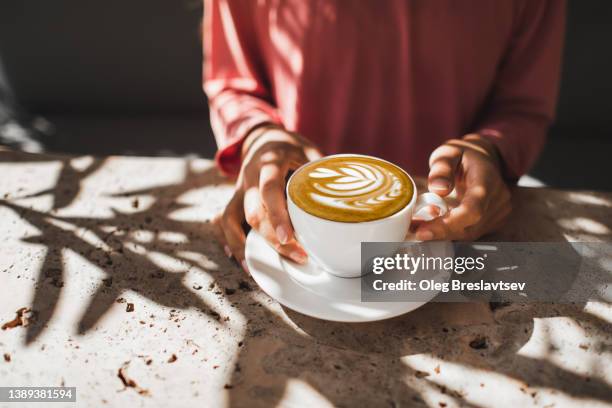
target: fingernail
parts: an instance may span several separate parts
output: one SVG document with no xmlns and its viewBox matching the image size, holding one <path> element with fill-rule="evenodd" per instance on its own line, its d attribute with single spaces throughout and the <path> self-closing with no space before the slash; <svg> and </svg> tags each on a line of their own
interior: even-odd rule
<svg viewBox="0 0 612 408">
<path fill-rule="evenodd" d="M 448 181 L 443 179 L 433 179 L 429 184 L 429 188 L 433 190 L 440 191 L 445 191 L 449 189 L 450 185 Z"/>
<path fill-rule="evenodd" d="M 278 239 L 280 243 L 284 245 L 285 244 L 289 241 L 289 235 L 287 229 L 283 226 L 278 226 L 276 229 L 276 234 Z"/>
<path fill-rule="evenodd" d="M 246 260 L 242 260 L 241 263 L 241 264 L 243 268 L 246 272 L 249 272 L 249 270 L 248 266 L 246 262 Z"/>
<path fill-rule="evenodd" d="M 232 257 L 232 253 L 228 245 L 225 245 L 224 247 L 224 251 L 227 257 L 230 258 Z"/>
<path fill-rule="evenodd" d="M 300 264 L 302 264 L 306 262 L 307 258 L 306 254 L 303 253 L 299 251 L 294 251 L 290 254 L 290 258 L 294 261 Z"/>
<path fill-rule="evenodd" d="M 420 230 L 418 231 L 417 232 L 416 237 L 418 240 L 425 241 L 432 240 L 434 236 L 434 234 L 429 230 Z"/>
</svg>

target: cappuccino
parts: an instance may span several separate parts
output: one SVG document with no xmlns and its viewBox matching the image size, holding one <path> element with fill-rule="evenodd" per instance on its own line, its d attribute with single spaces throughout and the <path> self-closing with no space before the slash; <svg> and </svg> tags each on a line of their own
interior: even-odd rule
<svg viewBox="0 0 612 408">
<path fill-rule="evenodd" d="M 293 175 L 288 186 L 288 193 L 295 204 L 306 212 L 317 217 L 333 221 L 352 223 L 372 221 L 389 217 L 404 208 L 411 202 L 414 192 L 414 186 L 408 175 L 400 168 L 386 161 L 370 157 L 354 155 L 340 155 L 326 158 L 305 165 Z"/>
</svg>

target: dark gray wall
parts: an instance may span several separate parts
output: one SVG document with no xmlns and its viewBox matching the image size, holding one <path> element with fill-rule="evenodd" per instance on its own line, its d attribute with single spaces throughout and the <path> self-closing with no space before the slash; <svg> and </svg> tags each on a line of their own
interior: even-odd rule
<svg viewBox="0 0 612 408">
<path fill-rule="evenodd" d="M 568 0 L 568 18 L 561 90 L 556 123 L 551 130 L 548 143 L 538 162 L 530 174 L 554 186 L 570 188 L 612 190 L 610 158 L 612 153 L 612 0 Z"/>
<path fill-rule="evenodd" d="M 554 130 L 556 134 L 574 137 L 612 137 L 612 0 L 568 0 L 568 16 L 561 91 L 559 103 L 557 124 Z M 575 130 L 583 134 L 575 135 Z"/>
<path fill-rule="evenodd" d="M 9 80 L 18 98 L 29 110 L 42 113 L 105 114 L 150 113 L 183 113 L 187 111 L 207 111 L 201 87 L 201 53 L 199 28 L 202 12 L 199 0 L 116 0 L 94 1 L 72 0 L 19 0 L 2 2 L 0 6 L 0 54 Z"/>
</svg>

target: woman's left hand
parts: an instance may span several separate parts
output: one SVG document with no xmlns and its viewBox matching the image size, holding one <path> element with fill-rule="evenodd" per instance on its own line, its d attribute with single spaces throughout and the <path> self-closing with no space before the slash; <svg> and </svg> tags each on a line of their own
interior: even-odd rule
<svg viewBox="0 0 612 408">
<path fill-rule="evenodd" d="M 429 221 L 421 223 L 416 230 L 416 238 L 423 241 L 434 240 L 474 240 L 501 227 L 511 212 L 511 194 L 508 186 L 502 177 L 501 162 L 497 149 L 490 141 L 476 134 L 470 134 L 460 139 L 452 139 L 436 149 L 431 155 L 429 160 L 430 170 L 428 181 L 429 190 L 443 197 L 449 195 L 455 188 L 458 205 L 450 210 L 445 216 Z"/>
</svg>

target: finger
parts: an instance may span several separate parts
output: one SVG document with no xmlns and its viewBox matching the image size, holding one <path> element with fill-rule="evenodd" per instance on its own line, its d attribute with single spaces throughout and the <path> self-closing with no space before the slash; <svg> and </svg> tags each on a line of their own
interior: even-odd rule
<svg viewBox="0 0 612 408">
<path fill-rule="evenodd" d="M 311 141 L 298 134 L 292 134 L 296 139 L 300 141 L 300 147 L 303 153 L 304 158 L 304 162 L 316 160 L 324 156 L 318 148 L 313 145 Z"/>
<path fill-rule="evenodd" d="M 469 227 L 465 228 L 465 240 L 475 240 L 480 238 L 486 235 L 494 233 L 500 230 L 505 224 L 511 211 L 511 207 L 507 206 L 501 208 L 489 219 L 479 224 Z"/>
<path fill-rule="evenodd" d="M 459 205 L 455 208 L 451 209 L 447 215 L 424 223 L 417 230 L 417 239 L 425 241 L 432 240 L 451 240 L 465 238 L 465 228 L 478 224 L 482 220 L 487 211 L 489 199 L 485 180 L 477 179 L 467 183 L 466 191 Z"/>
<path fill-rule="evenodd" d="M 416 231 L 416 239 L 420 241 L 443 240 L 452 240 L 453 233 L 449 229 L 443 218 L 437 218 L 430 221 L 422 222 L 418 227 Z"/>
<path fill-rule="evenodd" d="M 245 218 L 246 222 L 254 229 L 259 230 L 260 223 L 265 216 L 265 210 L 262 205 L 260 196 L 258 186 L 252 186 L 247 188 L 244 194 L 244 199 L 243 201 Z"/>
<path fill-rule="evenodd" d="M 225 238 L 225 235 L 223 231 L 223 212 L 213 218 L 211 222 L 213 228 L 212 229 L 215 238 L 223 249 L 228 258 L 232 257 L 231 251 L 229 247 Z"/>
<path fill-rule="evenodd" d="M 317 148 L 309 146 L 304 147 L 304 153 L 307 159 L 307 161 L 313 161 L 319 159 L 323 157 L 323 154 Z"/>
<path fill-rule="evenodd" d="M 498 231 L 507 221 L 512 210 L 509 192 L 505 186 L 501 186 L 495 194 L 487 211 L 487 215 L 479 224 L 472 226 L 466 228 L 466 236 L 470 237 L 470 239 L 477 239 L 484 235 Z"/>
<path fill-rule="evenodd" d="M 293 239 L 286 244 L 281 244 L 278 240 L 269 219 L 265 219 L 260 223 L 259 232 L 270 243 L 279 254 L 299 264 L 305 264 L 308 258 L 307 253 L 295 239 Z"/>
<path fill-rule="evenodd" d="M 302 264 L 306 262 L 307 258 L 306 253 L 295 239 L 290 240 L 287 244 L 281 244 L 277 237 L 276 232 L 269 219 L 269 215 L 265 209 L 261 200 L 261 196 L 258 188 L 250 188 L 245 193 L 244 203 L 247 222 L 260 233 L 277 252 L 286 257 L 298 263 Z"/>
<path fill-rule="evenodd" d="M 237 189 L 232 197 L 232 198 L 225 208 L 211 220 L 213 234 L 228 258 L 233 258 L 232 252 L 228 244 L 225 233 L 225 225 L 227 217 L 232 217 L 232 214 L 236 212 L 240 207 L 239 203 L 242 199 L 242 193 Z M 243 214 L 239 214 L 239 219 L 244 219 Z"/>
<path fill-rule="evenodd" d="M 464 195 L 458 207 L 452 209 L 449 215 L 448 222 L 458 227 L 454 229 L 465 228 L 477 224 L 483 219 L 487 211 L 488 204 L 487 189 L 484 185 L 479 185 L 475 186 L 468 186 Z"/>
<path fill-rule="evenodd" d="M 287 159 L 284 164 L 288 170 L 296 170 L 304 164 L 322 157 L 320 153 L 315 148 L 304 147 L 303 150 L 297 151 L 292 152 L 292 154 L 288 155 Z"/>
<path fill-rule="evenodd" d="M 430 168 L 428 179 L 428 186 L 429 190 L 442 196 L 446 196 L 453 190 L 455 181 L 456 173 L 462 158 L 463 148 L 449 144 L 445 144 L 436 149 L 431 155 L 429 160 Z"/>
<path fill-rule="evenodd" d="M 247 272 L 248 270 L 245 262 L 244 249 L 246 237 L 242 227 L 242 222 L 244 219 L 244 213 L 242 204 L 243 200 L 242 194 L 235 194 L 228 204 L 223 214 L 221 222 L 226 243 L 230 253 Z"/>
<path fill-rule="evenodd" d="M 262 203 L 266 211 L 271 227 L 275 233 L 279 243 L 283 245 L 287 244 L 294 238 L 288 214 L 284 188 L 285 184 L 284 181 L 287 171 L 283 169 L 278 165 L 273 163 L 263 165 L 260 172 L 259 187 Z"/>
</svg>

